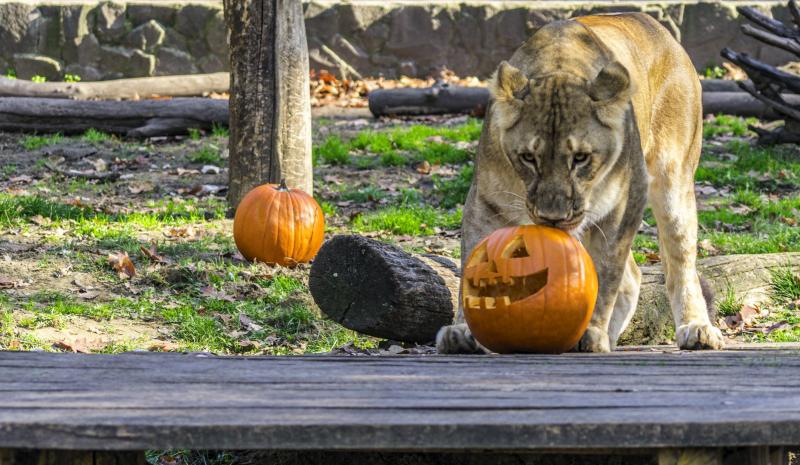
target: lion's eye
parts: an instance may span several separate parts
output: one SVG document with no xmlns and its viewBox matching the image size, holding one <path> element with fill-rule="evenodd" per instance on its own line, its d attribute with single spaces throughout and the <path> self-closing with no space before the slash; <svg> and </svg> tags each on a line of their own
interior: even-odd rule
<svg viewBox="0 0 800 465">
<path fill-rule="evenodd" d="M 523 152 L 519 154 L 519 155 L 522 159 L 526 161 L 531 163 L 535 162 L 535 157 L 533 153 L 531 152 Z"/>
<path fill-rule="evenodd" d="M 575 166 L 576 165 L 583 164 L 589 160 L 591 155 L 592 154 L 584 152 L 580 152 L 575 154 L 573 158 Z"/>
</svg>

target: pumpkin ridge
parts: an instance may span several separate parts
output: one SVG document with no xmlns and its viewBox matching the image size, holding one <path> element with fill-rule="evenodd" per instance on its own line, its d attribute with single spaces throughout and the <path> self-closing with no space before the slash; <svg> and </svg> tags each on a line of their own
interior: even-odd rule
<svg viewBox="0 0 800 465">
<path fill-rule="evenodd" d="M 265 243 L 270 230 L 269 225 L 269 220 L 272 216 L 272 211 L 275 207 L 276 203 L 279 203 L 279 198 L 277 198 L 277 193 L 272 193 L 273 195 L 268 198 L 269 202 L 266 213 L 264 216 L 264 223 L 262 236 L 261 243 L 261 251 L 265 251 L 268 250 Z M 279 246 L 276 240 L 274 245 Z"/>
</svg>

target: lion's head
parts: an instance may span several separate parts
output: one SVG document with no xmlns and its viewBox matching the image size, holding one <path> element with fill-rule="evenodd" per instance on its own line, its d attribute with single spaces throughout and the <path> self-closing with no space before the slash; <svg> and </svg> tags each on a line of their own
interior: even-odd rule
<svg viewBox="0 0 800 465">
<path fill-rule="evenodd" d="M 629 74 L 619 62 L 609 60 L 599 65 L 593 63 L 577 66 L 576 60 L 585 60 L 592 53 L 570 53 L 569 38 L 547 38 L 561 42 L 562 48 L 547 50 L 536 44 L 538 52 L 522 70 L 507 62 L 502 62 L 489 84 L 493 101 L 490 128 L 504 156 L 508 158 L 528 192 L 526 202 L 529 215 L 534 222 L 572 230 L 582 224 L 587 216 L 591 218 L 591 209 L 598 199 L 591 199 L 594 186 L 601 181 L 618 158 L 624 144 L 631 90 Z M 579 34 L 584 46 L 588 40 Z M 549 60 L 545 67 L 540 62 Z M 575 69 L 585 70 L 576 74 Z"/>
</svg>

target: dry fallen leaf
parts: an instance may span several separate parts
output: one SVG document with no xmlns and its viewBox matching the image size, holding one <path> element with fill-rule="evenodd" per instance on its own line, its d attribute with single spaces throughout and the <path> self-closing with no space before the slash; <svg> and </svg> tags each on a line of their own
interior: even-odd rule
<svg viewBox="0 0 800 465">
<path fill-rule="evenodd" d="M 718 253 L 718 249 L 713 245 L 709 239 L 704 239 L 698 243 L 698 247 L 702 250 L 706 252 L 711 255 L 717 254 Z"/>
<path fill-rule="evenodd" d="M 179 345 L 166 341 L 154 341 L 148 348 L 148 350 L 151 351 L 170 352 L 179 350 Z"/>
<path fill-rule="evenodd" d="M 54 343 L 53 346 L 54 348 L 70 352 L 88 354 L 92 351 L 89 349 L 87 340 L 83 338 L 67 341 L 59 341 Z"/>
<path fill-rule="evenodd" d="M 128 191 L 132 194 L 146 193 L 151 192 L 155 189 L 154 185 L 148 182 L 142 182 L 138 183 L 135 183 L 128 185 Z"/>
<path fill-rule="evenodd" d="M 202 296 L 209 298 L 231 302 L 234 302 L 234 297 L 226 293 L 224 290 L 220 291 L 209 285 L 201 289 Z"/>
<path fill-rule="evenodd" d="M 154 262 L 159 263 L 164 263 L 165 261 L 164 257 L 157 254 L 156 244 L 151 244 L 150 248 L 146 248 L 140 244 L 140 251 L 149 259 Z"/>
<path fill-rule="evenodd" d="M 242 327 L 248 331 L 260 331 L 263 327 L 254 322 L 250 317 L 243 313 L 240 313 L 238 319 L 239 317 L 239 322 Z"/>
<path fill-rule="evenodd" d="M 116 252 L 118 253 L 108 255 L 108 262 L 117 273 L 120 278 L 131 278 L 136 275 L 135 266 L 126 252 Z"/>
<path fill-rule="evenodd" d="M 432 168 L 430 163 L 428 161 L 424 160 L 416 166 L 416 171 L 421 174 L 430 174 Z"/>
</svg>

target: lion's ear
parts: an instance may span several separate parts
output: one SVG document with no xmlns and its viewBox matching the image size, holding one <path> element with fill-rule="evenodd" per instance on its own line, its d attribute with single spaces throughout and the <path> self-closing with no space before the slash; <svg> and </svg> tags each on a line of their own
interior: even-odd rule
<svg viewBox="0 0 800 465">
<path fill-rule="evenodd" d="M 629 94 L 630 86 L 630 78 L 627 70 L 620 62 L 615 61 L 605 66 L 599 73 L 589 86 L 589 96 L 596 102 L 615 100 L 625 97 Z"/>
<path fill-rule="evenodd" d="M 528 89 L 529 82 L 522 71 L 503 60 L 497 70 L 490 80 L 489 85 L 489 90 L 491 95 L 495 102 L 495 123 L 503 129 L 513 126 L 520 116 L 524 97 Z"/>
<path fill-rule="evenodd" d="M 513 66 L 506 61 L 502 61 L 489 84 L 489 88 L 493 98 L 499 102 L 510 102 L 520 98 L 528 85 L 528 80 L 522 72 L 517 68 Z"/>
</svg>

